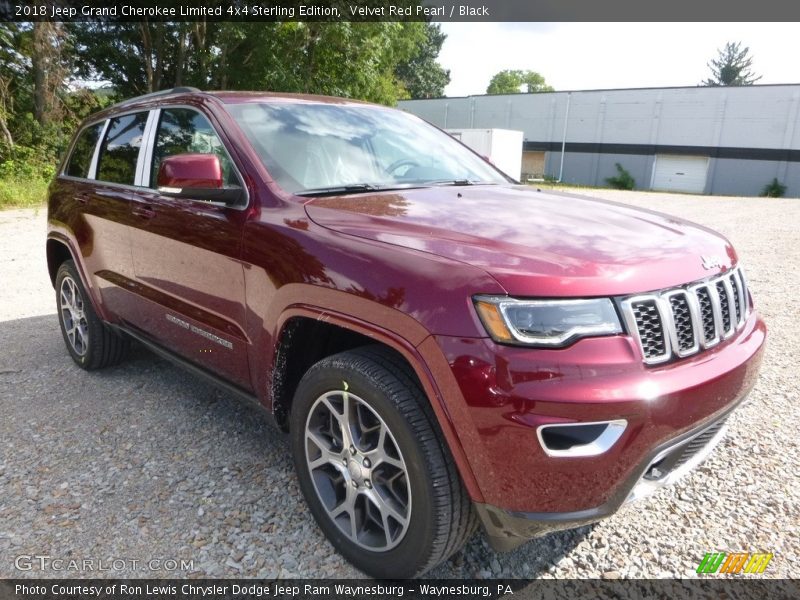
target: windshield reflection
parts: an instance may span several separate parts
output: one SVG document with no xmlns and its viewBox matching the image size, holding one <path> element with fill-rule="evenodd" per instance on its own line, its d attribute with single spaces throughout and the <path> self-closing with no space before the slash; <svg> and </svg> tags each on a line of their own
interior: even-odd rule
<svg viewBox="0 0 800 600">
<path fill-rule="evenodd" d="M 466 185 L 476 183 L 507 183 L 508 179 L 493 167 L 446 134 L 416 117 L 398 110 L 374 106 L 345 105 L 300 102 L 296 103 L 247 103 L 230 105 L 228 109 L 240 125 L 273 178 L 285 190 L 292 193 L 339 194 L 432 185 Z"/>
</svg>

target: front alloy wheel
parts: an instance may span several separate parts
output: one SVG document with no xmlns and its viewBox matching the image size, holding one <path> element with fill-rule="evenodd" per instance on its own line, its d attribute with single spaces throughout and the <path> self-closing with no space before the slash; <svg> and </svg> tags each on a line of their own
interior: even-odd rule
<svg viewBox="0 0 800 600">
<path fill-rule="evenodd" d="M 293 457 L 300 488 L 317 523 L 337 550 L 359 569 L 376 578 L 404 578 L 418 576 L 458 551 L 477 526 L 476 517 L 428 401 L 413 371 L 400 355 L 383 346 L 366 346 L 322 359 L 308 370 L 299 383 L 291 406 L 290 427 Z"/>
<path fill-rule="evenodd" d="M 308 415 L 305 431 L 306 447 L 306 461 L 315 490 L 330 518 L 351 541 L 359 546 L 374 551 L 388 551 L 400 542 L 407 531 L 411 512 L 411 496 L 406 464 L 393 436 L 383 419 L 360 397 L 345 390 L 328 392 L 317 398 Z"/>
</svg>

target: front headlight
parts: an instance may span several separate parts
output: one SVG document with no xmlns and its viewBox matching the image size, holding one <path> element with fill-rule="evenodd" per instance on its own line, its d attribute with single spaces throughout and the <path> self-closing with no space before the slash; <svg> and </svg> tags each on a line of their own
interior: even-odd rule
<svg viewBox="0 0 800 600">
<path fill-rule="evenodd" d="M 610 335 L 621 333 L 622 328 L 612 301 L 608 298 L 592 299 L 548 300 L 519 300 L 504 296 L 477 296 L 472 299 L 479 316 L 486 330 L 496 342 L 511 344 L 552 347 L 563 347 L 582 337 Z"/>
</svg>

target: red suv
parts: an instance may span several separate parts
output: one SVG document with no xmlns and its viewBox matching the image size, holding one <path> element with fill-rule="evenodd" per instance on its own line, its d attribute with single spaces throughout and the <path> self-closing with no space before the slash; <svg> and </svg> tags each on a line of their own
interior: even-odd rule
<svg viewBox="0 0 800 600">
<path fill-rule="evenodd" d="M 342 99 L 257 93 L 209 93 L 183 87 L 130 100 L 92 116 L 80 128 L 50 190 L 47 258 L 67 350 L 80 367 L 92 370 L 119 362 L 131 338 L 265 409 L 279 429 L 289 433 L 299 484 L 316 521 L 337 549 L 358 568 L 378 578 L 418 576 L 458 550 L 480 522 L 494 548 L 507 550 L 543 533 L 593 522 L 686 472 L 702 460 L 723 434 L 725 418 L 746 395 L 756 379 L 766 334 L 731 244 L 713 231 L 662 214 L 568 194 L 543 192 L 517 184 L 448 134 L 402 111 Z"/>
</svg>

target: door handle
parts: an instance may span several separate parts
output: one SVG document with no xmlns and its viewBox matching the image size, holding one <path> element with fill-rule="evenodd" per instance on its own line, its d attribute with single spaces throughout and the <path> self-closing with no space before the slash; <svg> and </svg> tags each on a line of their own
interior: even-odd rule
<svg viewBox="0 0 800 600">
<path fill-rule="evenodd" d="M 152 219 L 156 214 L 155 210 L 151 206 L 147 205 L 137 205 L 132 208 L 133 214 L 142 218 L 147 219 Z"/>
<path fill-rule="evenodd" d="M 86 204 L 89 202 L 90 198 L 90 194 L 86 192 L 78 192 L 75 197 L 78 202 L 82 204 Z"/>
</svg>

